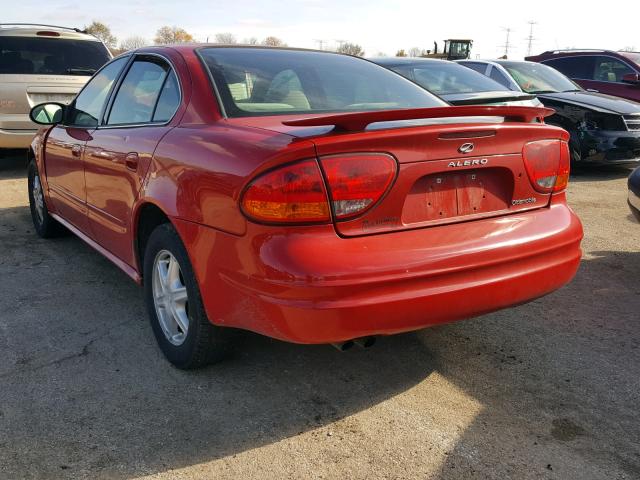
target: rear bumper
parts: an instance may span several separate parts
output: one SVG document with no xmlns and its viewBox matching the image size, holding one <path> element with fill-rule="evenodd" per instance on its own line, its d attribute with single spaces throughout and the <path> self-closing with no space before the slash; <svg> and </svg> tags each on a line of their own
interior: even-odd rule
<svg viewBox="0 0 640 480">
<path fill-rule="evenodd" d="M 0 129 L 0 149 L 25 149 L 29 148 L 30 144 L 38 130 L 37 129 L 29 130 L 8 130 Z"/>
<path fill-rule="evenodd" d="M 588 131 L 585 135 L 581 142 L 582 157 L 581 164 L 640 164 L 640 131 Z"/>
<path fill-rule="evenodd" d="M 300 343 L 327 343 L 374 335 L 388 335 L 467 318 L 525 302 L 549 293 L 571 280 L 580 264 L 582 228 L 579 220 L 563 201 L 558 201 L 550 207 L 504 217 L 395 233 L 345 239 L 337 236 L 332 226 L 306 227 L 285 230 L 249 225 L 247 236 L 235 237 L 200 225 L 178 220 L 173 220 L 190 253 L 209 319 L 215 324 L 246 329 L 284 340 Z"/>
</svg>

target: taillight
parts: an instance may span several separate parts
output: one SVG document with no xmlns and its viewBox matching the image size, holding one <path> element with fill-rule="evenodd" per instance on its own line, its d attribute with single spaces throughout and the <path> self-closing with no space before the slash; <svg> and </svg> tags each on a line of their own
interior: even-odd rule
<svg viewBox="0 0 640 480">
<path fill-rule="evenodd" d="M 567 142 L 559 140 L 540 140 L 527 143 L 523 148 L 523 158 L 526 170 L 533 187 L 539 192 L 546 193 L 561 191 L 567 187 L 570 169 L 570 156 Z"/>
<path fill-rule="evenodd" d="M 329 222 L 331 218 L 327 196 L 320 170 L 315 160 L 310 159 L 284 166 L 260 176 L 251 183 L 242 196 L 241 205 L 245 214 L 255 220 L 268 223 L 292 223 Z"/>
<path fill-rule="evenodd" d="M 336 220 L 346 219 L 361 214 L 379 201 L 389 188 L 395 178 L 397 167 L 396 161 L 391 156 L 384 154 L 350 154 L 322 157 L 320 159 L 321 165 L 326 178 L 331 202 Z"/>
</svg>

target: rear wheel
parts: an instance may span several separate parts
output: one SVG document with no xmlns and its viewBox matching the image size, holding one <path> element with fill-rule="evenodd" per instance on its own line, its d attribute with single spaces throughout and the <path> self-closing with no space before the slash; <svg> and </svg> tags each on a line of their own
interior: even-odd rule
<svg viewBox="0 0 640 480">
<path fill-rule="evenodd" d="M 150 236 L 145 249 L 144 260 L 145 298 L 154 334 L 161 349 L 168 360 L 177 367 L 183 369 L 193 369 L 217 362 L 225 357 L 229 350 L 229 331 L 211 324 L 206 315 L 195 276 L 185 248 L 177 233 L 171 224 L 165 223 L 155 228 Z"/>
<path fill-rule="evenodd" d="M 37 167 L 35 161 L 31 161 L 28 166 L 28 181 L 29 201 L 32 220 L 36 233 L 43 238 L 50 238 L 58 235 L 63 231 L 63 227 L 49 214 L 47 207 L 42 185 Z"/>
</svg>

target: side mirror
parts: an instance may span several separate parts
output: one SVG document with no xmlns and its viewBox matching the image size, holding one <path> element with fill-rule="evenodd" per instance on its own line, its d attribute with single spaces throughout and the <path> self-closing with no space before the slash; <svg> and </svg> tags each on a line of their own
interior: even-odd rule
<svg viewBox="0 0 640 480">
<path fill-rule="evenodd" d="M 623 83 L 633 84 L 636 85 L 640 85 L 640 74 L 636 73 L 629 73 L 631 74 L 627 74 L 623 75 L 622 80 Z"/>
<path fill-rule="evenodd" d="M 53 103 L 45 103 L 37 105 L 30 110 L 30 119 L 34 122 L 41 125 L 54 125 L 59 123 L 62 121 L 65 108 L 66 108 L 64 104 L 51 102 Z"/>
</svg>

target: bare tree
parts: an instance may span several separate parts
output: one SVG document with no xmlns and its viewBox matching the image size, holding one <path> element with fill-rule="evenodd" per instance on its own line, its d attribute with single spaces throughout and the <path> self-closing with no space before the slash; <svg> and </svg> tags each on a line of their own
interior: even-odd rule
<svg viewBox="0 0 640 480">
<path fill-rule="evenodd" d="M 111 49 L 115 49 L 117 42 L 117 38 L 111 32 L 110 28 L 105 24 L 94 20 L 89 26 L 85 26 L 85 30 L 89 33 L 93 35 L 104 43 L 108 47 Z"/>
<path fill-rule="evenodd" d="M 408 54 L 409 57 L 419 57 L 423 55 L 424 54 L 424 50 L 423 50 L 418 47 L 413 47 L 409 49 Z"/>
<path fill-rule="evenodd" d="M 157 30 L 154 40 L 154 43 L 160 45 L 166 44 L 181 43 L 193 42 L 194 40 L 193 36 L 181 28 L 175 27 L 164 26 Z"/>
<path fill-rule="evenodd" d="M 339 53 L 341 53 L 356 56 L 364 56 L 365 53 L 361 46 L 357 44 L 348 42 L 344 42 L 335 50 Z"/>
<path fill-rule="evenodd" d="M 273 36 L 268 36 L 263 40 L 262 45 L 274 47 L 283 47 L 288 46 L 284 42 L 284 41 L 277 37 Z"/>
<path fill-rule="evenodd" d="M 404 49 L 400 49 L 402 50 L 398 50 L 395 55 L 397 57 L 406 57 L 407 55 Z"/>
<path fill-rule="evenodd" d="M 242 43 L 246 45 L 258 45 L 259 42 L 257 38 L 255 37 L 251 37 L 249 38 L 245 38 Z"/>
<path fill-rule="evenodd" d="M 222 44 L 236 44 L 238 43 L 236 37 L 232 33 L 226 32 L 222 32 L 224 33 L 219 33 L 215 35 L 215 43 Z"/>
<path fill-rule="evenodd" d="M 620 50 L 620 51 L 627 52 L 635 52 L 636 50 L 635 46 L 626 46 L 621 49 Z"/>
<path fill-rule="evenodd" d="M 151 44 L 144 37 L 138 36 L 133 36 L 125 39 L 121 41 L 119 47 L 120 51 L 124 52 L 137 49 L 145 46 Z"/>
</svg>

